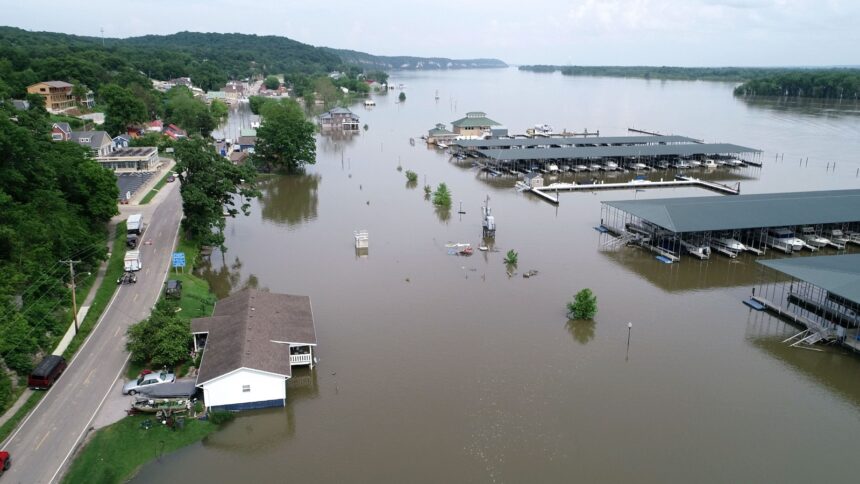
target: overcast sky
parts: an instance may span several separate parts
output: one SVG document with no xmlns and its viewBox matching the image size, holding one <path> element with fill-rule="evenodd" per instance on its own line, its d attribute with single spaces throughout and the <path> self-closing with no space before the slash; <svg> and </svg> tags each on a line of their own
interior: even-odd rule
<svg viewBox="0 0 860 484">
<path fill-rule="evenodd" d="M 847 65 L 860 64 L 860 0 L 416 0 L 389 1 L 327 0 L 149 0 L 145 1 L 101 0 L 46 2 L 0 0 L 0 23 L 21 28 L 97 36 L 124 37 L 182 31 L 231 32 L 280 35 L 314 45 L 353 49 L 380 55 L 409 55 L 459 58 L 494 57 L 513 64 L 646 65 L 702 66 Z"/>
</svg>

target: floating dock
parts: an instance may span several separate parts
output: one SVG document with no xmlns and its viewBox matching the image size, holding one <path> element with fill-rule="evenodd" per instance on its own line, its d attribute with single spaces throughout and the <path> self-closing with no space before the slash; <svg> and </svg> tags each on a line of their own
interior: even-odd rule
<svg viewBox="0 0 860 484">
<path fill-rule="evenodd" d="M 729 195 L 738 195 L 740 191 L 739 186 L 735 188 L 719 183 L 688 177 L 678 177 L 672 180 L 646 181 L 633 180 L 629 182 L 584 184 L 570 183 L 556 183 L 541 187 L 533 187 L 528 190 L 553 204 L 559 204 L 558 196 L 553 197 L 546 192 L 579 191 L 588 191 L 622 189 L 638 189 L 694 186 Z"/>
</svg>

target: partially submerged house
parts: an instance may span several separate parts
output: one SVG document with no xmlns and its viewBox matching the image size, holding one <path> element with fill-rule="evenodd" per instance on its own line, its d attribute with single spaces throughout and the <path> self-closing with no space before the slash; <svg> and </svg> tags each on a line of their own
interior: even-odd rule
<svg viewBox="0 0 860 484">
<path fill-rule="evenodd" d="M 359 130 L 359 117 L 347 108 L 343 107 L 336 107 L 324 113 L 319 116 L 319 124 L 322 129 L 338 129 L 346 131 L 355 131 Z"/>
<path fill-rule="evenodd" d="M 446 143 L 456 139 L 457 135 L 447 129 L 445 124 L 441 123 L 437 123 L 436 126 L 428 131 L 427 142 L 431 144 Z"/>
<path fill-rule="evenodd" d="M 484 112 L 468 112 L 465 117 L 452 122 L 453 131 L 458 137 L 473 138 L 482 138 L 490 135 L 491 129 L 495 126 L 500 126 L 500 123 L 488 118 Z"/>
<path fill-rule="evenodd" d="M 246 289 L 219 301 L 211 317 L 193 319 L 191 325 L 196 350 L 202 349 L 203 353 L 196 384 L 203 390 L 205 405 L 209 408 L 236 410 L 283 406 L 286 398 L 286 380 L 292 377 L 292 366 L 314 366 L 314 349 L 317 344 L 310 298 L 306 296 L 279 294 L 252 289 Z"/>
</svg>

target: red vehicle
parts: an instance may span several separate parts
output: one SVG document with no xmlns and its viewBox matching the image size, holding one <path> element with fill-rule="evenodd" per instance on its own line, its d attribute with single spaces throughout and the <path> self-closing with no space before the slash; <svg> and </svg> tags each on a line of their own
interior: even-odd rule
<svg viewBox="0 0 860 484">
<path fill-rule="evenodd" d="M 47 389 L 51 387 L 56 380 L 60 376 L 67 366 L 65 359 L 61 356 L 55 355 L 48 355 L 39 363 L 30 375 L 28 379 L 28 387 L 32 389 Z"/>
<path fill-rule="evenodd" d="M 9 469 L 11 465 L 11 458 L 9 453 L 5 451 L 0 451 L 0 475 L 6 472 L 5 471 Z"/>
</svg>

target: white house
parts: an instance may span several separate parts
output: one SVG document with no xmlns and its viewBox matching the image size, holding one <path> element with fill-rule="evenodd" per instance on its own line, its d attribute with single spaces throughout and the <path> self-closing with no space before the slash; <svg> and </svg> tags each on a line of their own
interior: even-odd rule
<svg viewBox="0 0 860 484">
<path fill-rule="evenodd" d="M 203 355 L 196 383 L 203 391 L 205 405 L 209 408 L 236 410 L 284 406 L 286 397 L 286 380 L 292 377 L 292 367 L 300 365 L 313 367 L 316 339 L 310 297 L 278 294 L 252 289 L 246 289 L 217 302 L 213 317 L 193 319 L 191 325 L 196 350 L 203 350 Z"/>
</svg>

